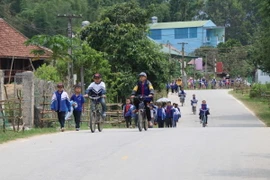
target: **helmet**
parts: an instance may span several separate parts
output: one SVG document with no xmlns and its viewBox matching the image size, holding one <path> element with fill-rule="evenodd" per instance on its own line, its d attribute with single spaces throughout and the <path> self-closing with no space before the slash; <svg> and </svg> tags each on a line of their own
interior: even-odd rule
<svg viewBox="0 0 270 180">
<path fill-rule="evenodd" d="M 147 77 L 147 74 L 145 72 L 141 72 L 139 75 L 139 76 L 143 76 Z"/>
<path fill-rule="evenodd" d="M 101 74 L 97 73 L 93 75 L 93 78 L 101 78 L 102 77 Z"/>
<path fill-rule="evenodd" d="M 64 88 L 64 85 L 62 83 L 58 83 L 57 86 L 57 88 Z"/>
</svg>

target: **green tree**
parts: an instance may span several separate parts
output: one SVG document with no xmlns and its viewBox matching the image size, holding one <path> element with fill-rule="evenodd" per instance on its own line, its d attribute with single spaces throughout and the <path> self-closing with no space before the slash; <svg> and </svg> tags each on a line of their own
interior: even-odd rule
<svg viewBox="0 0 270 180">
<path fill-rule="evenodd" d="M 204 0 L 188 0 L 190 1 L 182 0 L 171 0 L 169 1 L 170 5 L 170 12 L 171 20 L 174 21 L 190 21 L 196 17 L 197 16 L 198 16 L 203 6 L 204 2 Z"/>
<path fill-rule="evenodd" d="M 138 4 L 133 2 L 127 2 L 129 3 L 124 3 L 113 6 L 106 10 L 99 20 L 92 23 L 81 32 L 82 39 L 86 39 L 91 47 L 98 51 L 104 52 L 104 56 L 108 59 L 111 65 L 111 69 L 112 73 L 110 79 L 113 81 L 107 86 L 116 90 L 118 96 L 130 94 L 132 87 L 136 82 L 138 73 L 141 71 L 145 71 L 149 76 L 149 77 L 156 89 L 161 89 L 163 85 L 169 78 L 169 68 L 167 58 L 164 54 L 160 52 L 160 47 L 147 38 L 147 31 L 149 19 L 149 14 L 145 10 L 141 10 Z"/>
<path fill-rule="evenodd" d="M 252 38 L 257 29 L 258 24 L 260 21 L 260 17 L 257 16 L 258 9 L 255 0 L 228 0 L 224 1 L 214 0 L 208 0 L 203 8 L 203 12 L 200 17 L 202 19 L 211 19 L 216 25 L 226 27 L 226 39 L 235 39 L 240 41 L 242 45 L 247 45 L 252 43 Z"/>
<path fill-rule="evenodd" d="M 256 1 L 258 2 L 260 10 L 260 14 L 263 20 L 262 21 L 259 28 L 259 32 L 257 38 L 255 35 L 256 40 L 254 44 L 254 51 L 256 61 L 258 64 L 259 68 L 266 72 L 270 73 L 270 63 L 269 59 L 270 55 L 270 34 L 269 30 L 270 22 L 270 15 L 269 11 L 270 7 L 270 2 L 269 0 L 265 0 L 259 1 L 260 0 Z"/>
</svg>

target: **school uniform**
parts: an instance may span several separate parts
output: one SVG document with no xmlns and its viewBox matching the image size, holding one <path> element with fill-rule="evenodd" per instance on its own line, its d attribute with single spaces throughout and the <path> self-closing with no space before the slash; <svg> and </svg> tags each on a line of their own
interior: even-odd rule
<svg viewBox="0 0 270 180">
<path fill-rule="evenodd" d="M 157 119 L 156 120 L 158 124 L 158 128 L 164 128 L 164 120 L 166 116 L 165 113 L 165 109 L 163 108 L 157 108 L 157 112 L 156 113 Z"/>
<path fill-rule="evenodd" d="M 132 124 L 131 120 L 133 115 L 133 110 L 135 109 L 133 105 L 131 104 L 127 104 L 123 106 L 123 115 L 125 119 L 126 123 L 126 127 L 129 128 Z"/>
<path fill-rule="evenodd" d="M 51 110 L 57 112 L 58 119 L 61 128 L 64 128 L 65 124 L 65 116 L 66 112 L 71 111 L 71 107 L 69 99 L 67 92 L 63 91 L 59 92 L 60 91 L 55 91 L 52 97 L 51 104 Z"/>
<path fill-rule="evenodd" d="M 73 94 L 71 98 L 71 100 L 75 102 L 78 105 L 74 107 L 73 113 L 76 126 L 76 129 L 80 128 L 80 124 L 82 111 L 83 109 L 83 105 L 85 102 L 84 98 L 82 94 L 76 95 L 77 94 Z"/>
</svg>

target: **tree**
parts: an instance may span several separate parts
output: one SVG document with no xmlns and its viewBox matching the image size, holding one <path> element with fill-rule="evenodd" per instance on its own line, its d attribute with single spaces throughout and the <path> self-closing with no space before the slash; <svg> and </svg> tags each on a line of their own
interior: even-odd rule
<svg viewBox="0 0 270 180">
<path fill-rule="evenodd" d="M 110 77 L 111 81 L 108 86 L 112 89 L 115 89 L 116 96 L 125 95 L 130 94 L 132 87 L 137 80 L 137 76 L 140 71 L 145 71 L 149 76 L 149 77 L 156 89 L 161 89 L 165 83 L 169 78 L 169 63 L 166 56 L 160 51 L 160 47 L 150 40 L 148 39 L 147 34 L 149 15 L 145 10 L 141 10 L 138 4 L 133 2 L 129 2 L 116 5 L 106 10 L 98 21 L 92 23 L 81 32 L 81 38 L 87 40 L 89 46 L 104 53 L 104 57 L 108 59 L 111 65 L 111 69 L 112 73 Z"/>
<path fill-rule="evenodd" d="M 188 0 L 190 1 L 182 0 L 171 0 L 169 1 L 170 5 L 170 12 L 171 20 L 174 21 L 190 21 L 198 15 L 200 15 L 199 14 L 204 3 L 204 0 Z"/>
<path fill-rule="evenodd" d="M 199 18 L 204 19 L 210 19 L 217 25 L 226 27 L 226 39 L 235 39 L 240 41 L 242 45 L 247 45 L 252 43 L 252 38 L 257 29 L 258 24 L 260 21 L 260 17 L 257 16 L 257 10 L 258 12 L 257 3 L 253 0 L 228 0 L 224 1 L 214 0 L 208 0 L 204 6 L 202 16 Z"/>
<path fill-rule="evenodd" d="M 254 44 L 254 51 L 256 61 L 258 64 L 259 68 L 266 72 L 270 73 L 270 64 L 269 60 L 270 54 L 270 34 L 269 30 L 270 22 L 270 15 L 269 11 L 270 7 L 270 1 L 268 0 L 264 0 L 260 1 L 258 0 L 258 2 L 260 10 L 260 14 L 263 20 L 262 21 L 259 28 L 259 32 L 257 38 L 255 35 L 256 40 Z"/>
</svg>

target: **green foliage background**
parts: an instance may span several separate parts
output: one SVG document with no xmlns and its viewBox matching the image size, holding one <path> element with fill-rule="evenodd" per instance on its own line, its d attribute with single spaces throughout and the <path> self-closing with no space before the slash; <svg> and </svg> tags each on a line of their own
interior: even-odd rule
<svg viewBox="0 0 270 180">
<path fill-rule="evenodd" d="M 158 89 L 162 88 L 164 82 L 179 75 L 179 72 L 175 70 L 177 66 L 172 67 L 172 63 L 178 63 L 165 61 L 168 57 L 158 51 L 159 47 L 146 40 L 147 29 L 147 25 L 150 21 L 150 16 L 157 16 L 159 22 L 178 21 L 205 20 L 211 19 L 218 26 L 222 26 L 226 27 L 226 39 L 228 42 L 221 44 L 217 48 L 209 47 L 207 51 L 199 49 L 193 53 L 205 55 L 207 53 L 210 62 L 215 58 L 224 63 L 226 72 L 232 75 L 251 76 L 255 77 L 255 72 L 258 67 L 266 72 L 270 72 L 270 34 L 269 30 L 270 22 L 270 0 L 226 0 L 224 1 L 216 0 L 108 0 L 0 0 L 0 17 L 2 17 L 9 23 L 28 37 L 31 38 L 35 35 L 45 34 L 47 38 L 53 37 L 47 42 L 52 42 L 57 39 L 57 43 L 46 44 L 45 42 L 38 42 L 50 48 L 54 48 L 54 51 L 61 51 L 54 54 L 52 66 L 56 66 L 62 77 L 66 77 L 66 72 L 63 70 L 68 61 L 74 60 L 77 72 L 80 66 L 86 66 L 86 71 L 87 81 L 90 81 L 90 74 L 98 70 L 106 75 L 104 77 L 108 83 L 109 87 L 115 90 L 111 92 L 114 97 L 128 94 L 124 89 L 129 89 L 135 82 L 134 78 L 139 71 L 145 71 L 151 75 L 150 78 Z M 74 53 L 74 57 L 67 57 L 63 50 L 66 48 L 65 44 L 70 44 L 61 35 L 67 35 L 67 20 L 62 18 L 57 18 L 57 14 L 82 14 L 83 19 L 74 19 L 73 24 L 73 29 L 75 33 L 81 30 L 81 21 L 86 20 L 90 21 L 91 25 L 81 32 L 81 36 L 84 41 L 84 45 L 76 45 L 78 49 Z M 124 79 L 123 83 L 120 79 Z"/>
</svg>

